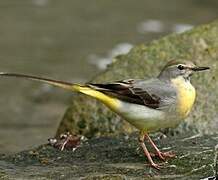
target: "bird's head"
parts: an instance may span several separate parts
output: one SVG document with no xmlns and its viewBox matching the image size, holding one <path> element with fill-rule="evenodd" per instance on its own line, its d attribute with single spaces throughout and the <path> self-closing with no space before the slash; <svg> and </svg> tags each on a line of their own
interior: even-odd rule
<svg viewBox="0 0 218 180">
<path fill-rule="evenodd" d="M 159 78 L 164 80 L 168 80 L 173 79 L 178 77 L 182 77 L 187 80 L 189 80 L 191 75 L 195 72 L 202 71 L 210 69 L 209 67 L 201 67 L 194 64 L 193 62 L 185 60 L 171 60 L 173 61 L 169 61 L 164 67 L 160 73 L 158 77 Z"/>
</svg>

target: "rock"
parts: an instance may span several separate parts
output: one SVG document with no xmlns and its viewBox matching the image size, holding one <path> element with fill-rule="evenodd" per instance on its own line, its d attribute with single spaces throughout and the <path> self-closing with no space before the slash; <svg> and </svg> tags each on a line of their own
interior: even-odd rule
<svg viewBox="0 0 218 180">
<path fill-rule="evenodd" d="M 217 81 L 218 73 L 218 21 L 215 21 L 209 24 L 200 26 L 181 34 L 173 34 L 151 42 L 145 45 L 140 45 L 133 48 L 128 54 L 115 57 L 113 62 L 107 69 L 107 70 L 92 80 L 92 82 L 102 82 L 133 78 L 147 78 L 156 76 L 165 63 L 170 60 L 180 58 L 191 60 L 202 66 L 210 66 L 211 68 L 210 72 L 196 74 L 192 79 L 197 91 L 197 100 L 193 109 L 187 121 L 177 129 L 171 132 L 181 132 L 188 128 L 188 131 L 195 131 L 209 133 L 217 132 L 218 120 L 217 108 L 218 106 L 218 79 Z M 112 134 L 127 133 L 134 131 L 134 128 L 114 114 L 103 105 L 95 100 L 87 96 L 78 94 L 73 97 L 72 103 L 66 112 L 57 132 L 59 134 L 68 131 L 72 133 L 85 135 L 87 137 Z"/>
<path fill-rule="evenodd" d="M 163 164 L 163 168 L 159 171 L 149 167 L 146 159 L 141 151 L 137 150 L 138 144 L 136 140 L 137 138 L 135 134 L 128 136 L 121 135 L 116 137 L 107 137 L 93 138 L 85 142 L 77 149 L 73 152 L 68 150 L 61 151 L 48 145 L 43 145 L 37 148 L 19 153 L 14 155 L 0 155 L 0 179 L 82 179 L 86 180 L 101 179 L 112 179 L 116 180 L 149 178 L 150 179 L 198 179 L 210 177 L 213 178 L 217 172 L 217 151 L 215 149 L 216 143 L 217 145 L 218 134 L 214 135 L 187 134 L 183 135 L 166 137 L 160 140 L 158 136 L 153 137 L 154 141 L 158 142 L 158 146 L 164 151 L 176 151 L 177 157 L 169 160 Z M 164 163 L 155 158 L 154 161 L 158 163 Z M 151 150 L 150 146 L 147 147 Z"/>
</svg>

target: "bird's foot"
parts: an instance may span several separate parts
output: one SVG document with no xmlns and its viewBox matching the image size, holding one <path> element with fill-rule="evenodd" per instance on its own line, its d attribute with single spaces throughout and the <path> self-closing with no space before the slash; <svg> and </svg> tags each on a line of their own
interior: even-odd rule
<svg viewBox="0 0 218 180">
<path fill-rule="evenodd" d="M 157 170 L 159 170 L 164 167 L 162 166 L 165 164 L 161 163 L 156 164 L 158 163 L 149 163 L 149 165 L 147 165 Z"/>
<path fill-rule="evenodd" d="M 154 157 L 158 156 L 161 160 L 166 161 L 166 159 L 175 157 L 177 155 L 171 151 L 165 152 L 159 152 L 161 151 L 154 153 L 150 153 L 151 156 Z"/>
<path fill-rule="evenodd" d="M 166 158 L 172 158 L 176 156 L 176 154 L 171 151 L 167 151 L 169 152 L 160 152 L 163 157 Z"/>
</svg>

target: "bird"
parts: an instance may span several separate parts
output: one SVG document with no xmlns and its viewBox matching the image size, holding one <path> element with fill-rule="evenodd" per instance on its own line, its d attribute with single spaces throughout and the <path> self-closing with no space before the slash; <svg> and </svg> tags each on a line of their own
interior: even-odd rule
<svg viewBox="0 0 218 180">
<path fill-rule="evenodd" d="M 142 79 L 128 79 L 111 82 L 99 83 L 88 83 L 82 84 L 76 83 L 72 83 L 30 75 L 16 73 L 0 72 L 0 77 L 4 76 L 9 77 L 23 78 L 38 81 L 72 91 L 81 93 L 93 97 L 101 102 L 118 115 L 139 130 L 139 134 L 138 141 L 144 153 L 148 160 L 150 166 L 157 169 L 161 168 L 160 164 L 154 162 L 152 158 L 152 153 L 149 152 L 144 142 L 147 139 L 154 149 L 156 154 L 160 159 L 164 160 L 175 156 L 175 154 L 171 152 L 161 152 L 149 136 L 150 133 L 157 131 L 163 128 L 174 128 L 179 124 L 187 117 L 191 110 L 196 98 L 196 91 L 190 80 L 191 76 L 196 72 L 211 69 L 208 67 L 203 67 L 195 65 L 192 61 L 181 59 L 176 59 L 168 62 L 162 69 L 157 77 L 149 79 L 144 78 Z"/>
</svg>

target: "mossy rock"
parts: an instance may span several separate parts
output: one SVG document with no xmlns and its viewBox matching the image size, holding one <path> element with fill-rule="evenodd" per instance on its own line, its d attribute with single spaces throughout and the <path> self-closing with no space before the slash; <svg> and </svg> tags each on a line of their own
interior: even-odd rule
<svg viewBox="0 0 218 180">
<path fill-rule="evenodd" d="M 164 163 L 156 158 L 153 158 L 156 163 L 162 163 L 162 169 L 159 171 L 152 168 L 148 165 L 148 162 L 141 150 L 142 149 L 137 150 L 138 144 L 136 135 L 127 136 L 107 137 L 93 138 L 85 142 L 73 152 L 72 150 L 67 150 L 61 151 L 48 145 L 43 145 L 34 149 L 21 152 L 14 155 L 2 156 L 0 154 L 0 179 L 41 179 L 45 180 L 50 179 L 83 179 L 85 180 L 108 179 L 120 180 L 133 179 L 200 179 L 210 177 L 214 179 L 218 172 L 217 159 L 218 152 L 214 149 L 217 142 L 218 135 L 207 135 L 202 136 L 199 134 L 195 135 L 191 134 L 179 135 L 180 136 L 169 137 L 159 140 L 158 136 L 153 137 L 154 140 L 163 151 L 169 150 L 177 153 L 177 157 L 170 159 Z M 147 147 L 151 152 L 151 146 Z"/>
<path fill-rule="evenodd" d="M 189 127 L 189 130 L 210 133 L 216 132 L 218 124 L 218 115 L 217 111 L 218 105 L 218 79 L 218 21 L 215 21 L 209 24 L 200 26 L 181 34 L 173 34 L 151 42 L 145 45 L 144 44 L 136 46 L 127 54 L 115 57 L 113 63 L 108 67 L 106 71 L 93 79 L 92 82 L 107 82 L 124 79 L 133 78 L 149 78 L 157 75 L 166 62 L 173 59 L 187 59 L 193 61 L 197 64 L 204 66 L 210 66 L 211 70 L 207 72 L 197 74 L 192 77 L 192 81 L 197 90 L 197 99 L 193 109 L 186 122 L 174 131 L 184 131 L 185 127 Z M 57 134 L 68 131 L 77 134 L 82 134 L 88 137 L 103 135 L 122 133 L 128 133 L 136 130 L 130 125 L 108 109 L 103 105 L 95 100 L 87 96 L 78 94 L 73 97 L 72 103 L 66 112 L 57 132 Z"/>
</svg>

